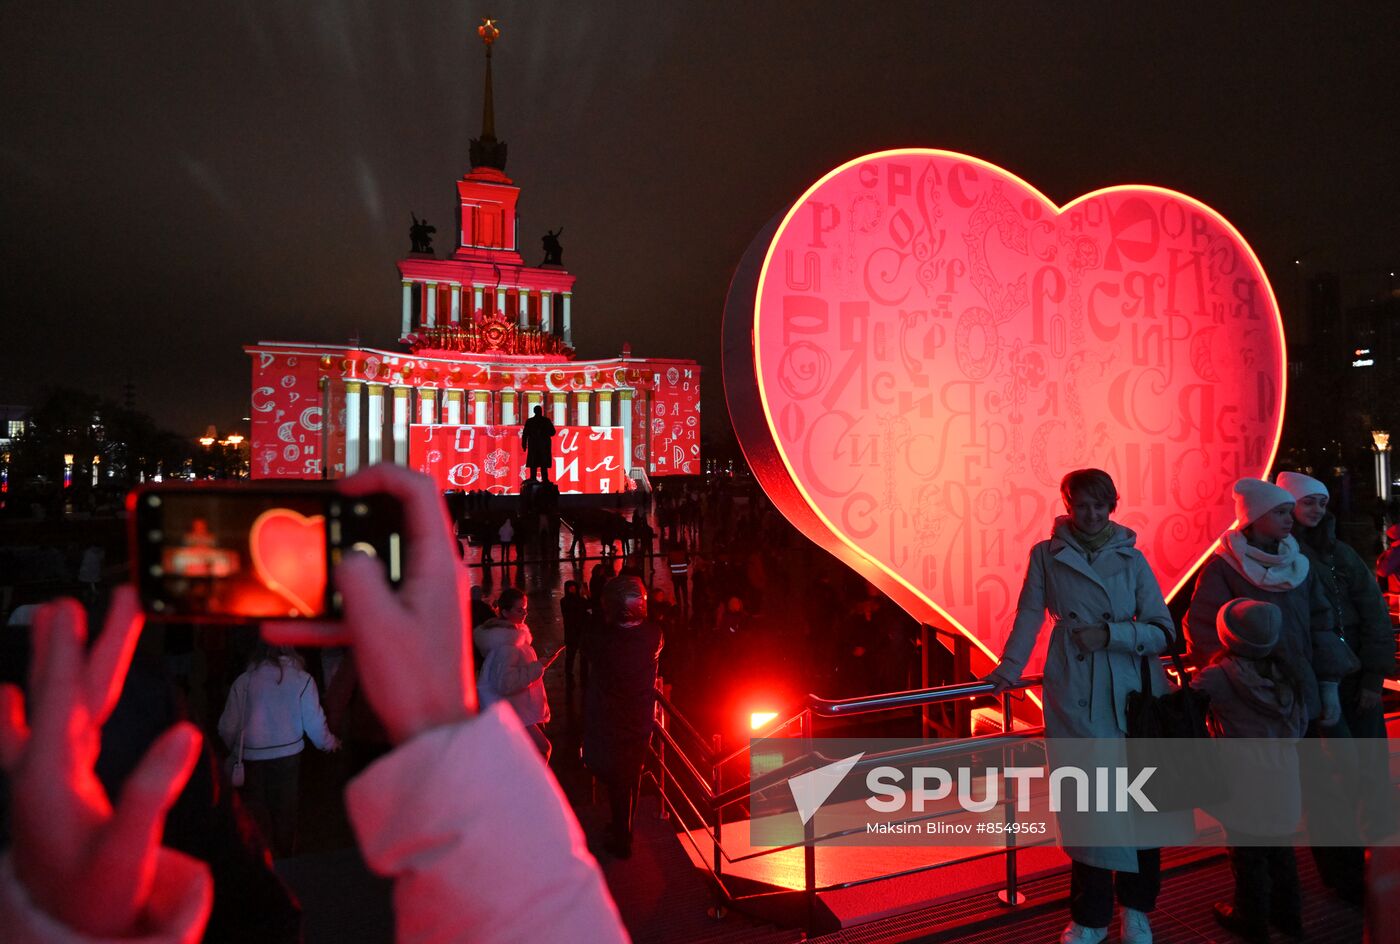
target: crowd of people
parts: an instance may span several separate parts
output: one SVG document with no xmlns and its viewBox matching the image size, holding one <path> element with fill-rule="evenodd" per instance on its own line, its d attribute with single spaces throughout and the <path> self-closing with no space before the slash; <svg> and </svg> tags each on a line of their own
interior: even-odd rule
<svg viewBox="0 0 1400 944">
<path fill-rule="evenodd" d="M 1262 820 L 1248 801 L 1214 810 L 1225 829 L 1235 886 L 1233 899 L 1213 906 L 1218 923 L 1249 942 L 1268 942 L 1271 926 L 1297 939 L 1303 936 L 1301 889 L 1291 845 L 1294 826 L 1305 808 L 1310 829 L 1355 837 L 1354 846 L 1316 845 L 1313 850 L 1321 879 L 1345 900 L 1360 904 L 1364 889 L 1365 840 L 1388 836 L 1396 827 L 1380 691 L 1385 678 L 1395 675 L 1395 637 L 1378 583 L 1353 549 L 1338 541 L 1325 484 L 1299 472 L 1282 472 L 1275 483 L 1244 477 L 1233 485 L 1236 520 L 1199 573 L 1184 624 L 1188 659 L 1199 670 L 1190 684 L 1207 694 L 1218 737 L 1354 740 L 1362 781 L 1372 786 L 1360 796 L 1339 795 L 1327 772 L 1301 767 L 1291 752 L 1270 752 L 1268 760 L 1293 757 L 1275 771 L 1283 806 Z M 1150 680 L 1152 695 L 1164 694 L 1169 685 L 1157 656 L 1176 645 L 1177 631 L 1154 576 L 1129 529 L 1110 520 L 1119 496 L 1109 475 L 1087 468 L 1067 475 L 1060 488 L 1067 514 L 1055 520 L 1052 536 L 1032 549 L 1013 627 L 998 665 L 986 679 L 998 692 L 1018 682 L 1049 614 L 1050 632 L 1042 687 L 1047 738 L 1114 738 L 1128 736 L 1129 697 Z M 1061 944 L 1095 944 L 1106 939 L 1116 900 L 1122 908 L 1122 941 L 1143 944 L 1153 940 L 1150 920 L 1161 886 L 1159 849 L 1071 847 L 1071 920 L 1061 936 Z"/>
<path fill-rule="evenodd" d="M 343 483 L 351 495 L 386 490 L 407 507 L 412 555 L 397 596 L 373 562 L 353 555 L 334 575 L 347 605 L 344 625 L 265 624 L 261 636 L 221 645 L 226 693 L 217 693 L 224 773 L 175 705 L 141 705 L 158 686 L 120 685 L 150 669 L 132 655 L 141 622 L 126 591 L 114 594 L 105 630 L 84 656 L 85 618 L 76 604 L 31 608 L 34 668 L 26 702 L 13 684 L 0 689 L 0 760 L 10 780 L 13 832 L 0 867 L 0 919 L 23 941 L 106 940 L 143 933 L 155 940 L 248 939 L 250 919 L 219 904 L 264 896 L 259 940 L 294 940 L 294 906 L 241 831 L 217 785 L 230 777 L 272 853 L 296 852 L 298 779 L 306 746 L 353 755 L 345 803 L 367 863 L 395 880 L 398 939 L 623 939 L 620 922 L 590 853 L 629 857 L 658 675 L 674 687 L 675 700 L 710 728 L 748 678 L 789 677 L 794 697 L 813 691 L 834 697 L 917 687 L 919 627 L 872 588 L 796 535 L 760 494 L 719 483 L 662 486 L 638 513 L 648 527 L 592 563 L 576 560 L 557 600 L 564 641 L 545 659 L 537 649 L 528 593 L 509 583 L 496 592 L 464 561 L 460 532 L 425 479 L 380 466 Z M 998 690 L 1017 684 L 1050 614 L 1044 697 L 1048 737 L 1127 737 L 1127 700 L 1147 675 L 1154 695 L 1171 688 L 1155 657 L 1183 644 L 1220 737 L 1353 739 L 1377 789 L 1365 796 L 1335 796 L 1327 779 L 1284 765 L 1278 780 L 1296 783 L 1298 811 L 1332 810 L 1331 829 L 1353 829 L 1355 845 L 1313 849 L 1321 877 L 1343 900 L 1359 902 L 1365 886 L 1365 840 L 1394 831 L 1380 690 L 1395 671 L 1393 627 L 1379 587 L 1400 570 L 1390 551 L 1372 569 L 1337 534 L 1325 485 L 1301 473 L 1281 473 L 1277 484 L 1244 478 L 1234 488 L 1238 522 L 1202 570 L 1180 634 L 1131 530 L 1111 520 L 1119 498 L 1111 478 L 1097 470 L 1078 470 L 1061 484 L 1066 513 L 1033 551 L 1005 653 L 987 680 Z M 1106 939 L 1117 901 L 1126 942 L 1147 943 L 1160 886 L 1160 849 L 1071 848 L 1071 920 L 1060 940 L 1088 944 Z M 1215 907 L 1220 924 L 1247 940 L 1267 940 L 1270 927 L 1301 936 L 1302 901 L 1291 847 L 1245 816 L 1225 823 L 1236 893 Z M 601 836 L 584 836 L 549 771 L 553 717 L 545 676 L 557 663 L 568 701 L 582 688 L 581 761 L 605 791 L 609 821 Z M 126 759 L 105 771 L 100 756 Z"/>
</svg>

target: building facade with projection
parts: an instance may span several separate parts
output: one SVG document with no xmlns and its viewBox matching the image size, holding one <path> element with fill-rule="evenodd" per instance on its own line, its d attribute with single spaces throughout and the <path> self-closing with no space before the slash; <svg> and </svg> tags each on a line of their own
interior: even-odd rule
<svg viewBox="0 0 1400 944">
<path fill-rule="evenodd" d="M 437 259 L 416 225 L 414 252 L 398 262 L 402 294 L 398 351 L 302 342 L 262 342 L 244 347 L 252 359 L 251 476 L 260 479 L 338 479 L 370 464 L 389 460 L 427 472 L 445 488 L 516 494 L 526 475 L 519 427 L 538 405 L 557 428 L 551 477 L 563 493 L 610 493 L 625 490 L 636 478 L 697 473 L 700 468 L 700 367 L 695 361 L 633 357 L 626 345 L 620 357 L 578 360 L 575 350 L 574 276 L 562 266 L 557 240 L 547 236 L 544 264 L 528 266 L 520 253 L 516 209 L 521 190 L 505 173 L 506 144 L 495 137 L 490 65 L 491 45 L 498 33 L 489 21 L 479 30 L 487 48 L 483 132 L 471 142 L 469 171 L 457 184 L 458 215 L 453 251 Z"/>
</svg>

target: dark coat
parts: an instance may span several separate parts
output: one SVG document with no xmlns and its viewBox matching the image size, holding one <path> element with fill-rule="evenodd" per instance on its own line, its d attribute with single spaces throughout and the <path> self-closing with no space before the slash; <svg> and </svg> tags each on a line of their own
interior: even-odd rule
<svg viewBox="0 0 1400 944">
<path fill-rule="evenodd" d="M 552 457 L 551 441 L 557 432 L 550 420 L 542 414 L 537 416 L 533 415 L 524 423 L 521 434 L 521 439 L 526 451 L 526 465 L 531 468 L 550 465 Z"/>
<path fill-rule="evenodd" d="M 1218 550 L 1201 569 L 1184 624 L 1189 661 L 1203 668 L 1222 647 L 1217 634 L 1216 619 L 1220 609 L 1232 599 L 1241 597 L 1274 604 L 1282 613 L 1281 635 L 1276 651 L 1294 670 L 1302 682 L 1302 696 L 1310 719 L 1318 718 L 1321 709 L 1318 680 L 1338 681 L 1355 667 L 1355 659 L 1336 635 L 1332 608 L 1312 567 L 1303 582 L 1288 591 L 1272 591 L 1258 587 L 1236 569 Z"/>
<path fill-rule="evenodd" d="M 1328 513 L 1316 528 L 1306 532 L 1298 529 L 1299 543 L 1331 605 L 1342 636 L 1361 662 L 1359 681 L 1362 688 L 1379 693 L 1385 678 L 1395 672 L 1395 639 L 1386 604 L 1371 570 L 1350 546 L 1336 539 L 1336 519 Z"/>
<path fill-rule="evenodd" d="M 649 619 L 631 628 L 606 623 L 590 642 L 591 675 L 585 696 L 583 744 L 583 760 L 592 772 L 602 779 L 623 779 L 638 776 L 652 729 L 655 682 L 663 640 L 661 632 Z"/>
</svg>

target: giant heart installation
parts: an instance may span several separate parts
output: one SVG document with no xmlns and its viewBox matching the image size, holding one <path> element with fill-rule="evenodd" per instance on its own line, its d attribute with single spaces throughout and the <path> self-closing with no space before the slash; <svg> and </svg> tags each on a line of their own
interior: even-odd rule
<svg viewBox="0 0 1400 944">
<path fill-rule="evenodd" d="M 1185 195 L 1150 186 L 1110 186 L 1058 207 L 1024 181 L 985 161 L 948 151 L 911 149 L 870 154 L 830 171 L 756 238 L 736 272 L 725 308 L 725 395 L 746 455 L 769 496 L 795 525 L 898 601 L 918 620 L 965 633 L 988 658 L 998 657 L 1011 623 L 1029 551 L 1062 512 L 1057 483 L 1071 469 L 1096 466 L 1112 474 L 1122 498 L 1114 519 L 1131 528 L 1168 597 L 1178 591 L 1234 520 L 1231 486 L 1239 476 L 1266 476 L 1276 452 L 1284 408 L 1286 354 L 1277 303 L 1259 260 L 1236 229 L 1216 211 Z M 1042 665 L 1044 637 L 1029 672 Z"/>
</svg>

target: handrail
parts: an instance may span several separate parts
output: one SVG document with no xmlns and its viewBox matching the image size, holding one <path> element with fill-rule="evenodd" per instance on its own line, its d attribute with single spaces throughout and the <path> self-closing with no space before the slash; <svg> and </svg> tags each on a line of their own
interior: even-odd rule
<svg viewBox="0 0 1400 944">
<path fill-rule="evenodd" d="M 681 759 L 686 770 L 700 787 L 703 793 L 706 802 L 713 803 L 714 797 L 707 782 L 707 778 L 696 768 L 689 757 L 675 740 L 670 731 L 663 727 L 656 726 L 655 731 L 661 735 L 663 739 Z"/>
<path fill-rule="evenodd" d="M 666 787 L 677 791 L 712 843 L 713 862 L 708 862 L 687 827 L 687 837 L 714 880 L 722 902 L 731 903 L 755 896 L 735 895 L 721 873 L 721 863 L 742 861 L 791 850 L 800 844 L 804 849 L 805 892 L 810 913 L 817 891 L 843 888 L 943 867 L 957 861 L 968 861 L 965 856 L 911 869 L 820 887 L 815 882 L 816 841 L 840 836 L 839 832 L 816 837 L 811 820 L 804 824 L 804 841 L 748 853 L 735 858 L 723 849 L 723 811 L 749 797 L 754 790 L 765 789 L 814 764 L 831 760 L 813 750 L 755 778 L 746 777 L 738 784 L 724 789 L 721 768 L 751 749 L 751 742 L 720 758 L 717 740 L 713 748 L 659 690 L 655 699 L 670 719 L 677 719 L 700 749 L 700 767 L 679 744 L 666 724 L 654 724 L 663 745 L 680 754 L 684 772 L 701 788 L 696 792 L 669 773 L 664 749 L 651 751 L 662 773 L 653 779 L 661 790 L 663 806 L 680 813 Z M 860 767 L 896 757 L 917 758 L 970 749 L 1005 749 L 1043 732 L 1041 727 L 1013 730 L 1011 710 L 1014 692 L 1040 685 L 1043 676 L 1030 676 L 1004 688 L 982 681 L 845 699 L 825 699 L 809 694 L 806 706 L 784 721 L 764 728 L 766 738 L 799 720 L 803 721 L 801 738 L 811 739 L 814 719 L 854 717 L 999 694 L 1003 731 L 993 734 L 948 740 L 911 748 L 898 748 L 861 758 Z M 1017 851 L 1043 843 L 1021 843 L 1012 831 L 1007 833 L 1006 847 L 972 855 L 973 860 L 1001 854 L 1006 857 L 1006 888 L 997 894 L 1006 905 L 1018 904 L 1025 899 L 1017 890 Z M 1000 803 L 1013 820 L 1014 807 L 1009 796 Z M 706 766 L 712 771 L 710 778 L 700 773 Z"/>
<path fill-rule="evenodd" d="M 699 746 L 704 755 L 702 759 L 707 767 L 713 762 L 707 745 L 708 739 L 699 733 L 689 721 L 685 718 L 668 698 L 659 690 L 653 690 L 655 700 L 663 706 L 667 712 L 668 716 L 680 722 L 683 728 Z"/>
<path fill-rule="evenodd" d="M 1002 690 L 990 682 L 979 681 L 873 696 L 867 696 L 838 700 L 823 699 L 814 694 L 808 696 L 810 707 L 818 716 L 831 718 L 844 717 L 937 704 L 962 699 L 996 694 L 1000 691 L 1026 688 L 1040 683 L 1042 676 L 1037 675 L 1024 678 Z"/>
</svg>

